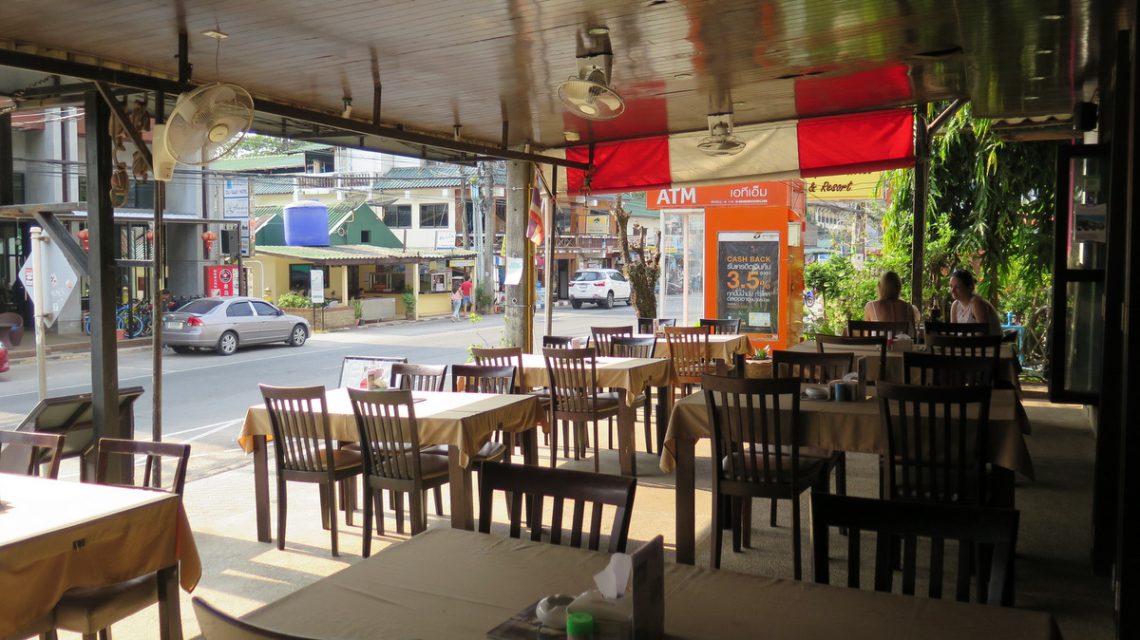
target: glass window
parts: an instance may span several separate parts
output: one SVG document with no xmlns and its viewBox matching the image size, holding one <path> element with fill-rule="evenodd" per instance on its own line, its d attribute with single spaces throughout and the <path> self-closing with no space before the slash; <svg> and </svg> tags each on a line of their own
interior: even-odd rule
<svg viewBox="0 0 1140 640">
<path fill-rule="evenodd" d="M 411 215 L 412 212 L 411 205 L 390 205 L 385 207 L 384 221 L 389 227 L 398 228 L 409 228 L 412 226 Z"/>
<path fill-rule="evenodd" d="M 444 228 L 448 227 L 448 204 L 425 204 L 420 206 L 420 228 Z"/>
<path fill-rule="evenodd" d="M 251 307 L 248 302 L 243 301 L 241 302 L 237 302 L 230 304 L 226 311 L 227 317 L 245 317 L 254 315 Z"/>
<path fill-rule="evenodd" d="M 188 313 L 202 315 L 207 314 L 222 304 L 220 300 L 209 300 L 200 299 L 193 300 L 178 308 L 178 311 Z"/>
<path fill-rule="evenodd" d="M 276 316 L 278 312 L 277 308 L 270 304 L 262 301 L 253 300 L 251 303 L 258 316 Z"/>
<path fill-rule="evenodd" d="M 360 235 L 360 243 L 369 243 L 371 240 L 371 234 L 370 230 L 361 230 Z"/>
<path fill-rule="evenodd" d="M 310 271 L 313 269 L 321 269 L 324 273 L 326 286 L 329 282 L 328 273 L 328 267 L 316 267 L 312 265 L 304 264 L 291 264 L 289 267 L 289 274 L 290 290 L 299 290 L 306 291 L 310 288 L 311 280 Z"/>
<path fill-rule="evenodd" d="M 586 282 L 595 281 L 603 279 L 600 273 L 592 271 L 577 271 L 572 279 L 574 281 Z"/>
<path fill-rule="evenodd" d="M 625 282 L 626 278 L 618 271 L 614 271 L 609 273 L 611 279 L 618 282 Z"/>
</svg>

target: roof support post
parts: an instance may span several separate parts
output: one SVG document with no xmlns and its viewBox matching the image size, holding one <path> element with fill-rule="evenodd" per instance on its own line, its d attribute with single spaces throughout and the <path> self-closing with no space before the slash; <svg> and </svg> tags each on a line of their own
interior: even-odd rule
<svg viewBox="0 0 1140 640">
<path fill-rule="evenodd" d="M 118 397 L 118 367 L 115 322 L 116 302 L 115 249 L 117 244 L 114 230 L 113 209 L 110 197 L 112 165 L 111 140 L 109 126 L 110 108 L 97 91 L 90 91 L 85 98 L 85 113 L 87 137 L 86 162 L 88 196 L 90 315 L 92 319 L 92 397 L 95 437 L 134 438 L 128 429 L 130 421 L 120 421 Z M 108 471 L 110 483 L 131 483 L 133 466 L 121 461 L 113 461 Z"/>
<path fill-rule="evenodd" d="M 913 229 L 911 275 L 912 282 L 911 303 L 921 311 L 923 307 L 925 218 L 926 213 L 929 160 L 929 142 L 928 131 L 925 120 L 926 104 L 921 104 L 916 108 L 915 125 L 915 160 L 913 198 Z"/>
<path fill-rule="evenodd" d="M 531 243 L 525 236 L 530 198 L 529 186 L 534 169 L 533 163 L 513 160 L 507 162 L 506 209 L 506 226 L 504 244 L 507 263 L 506 270 L 504 331 L 508 345 L 521 347 L 525 353 L 531 350 L 533 295 L 534 260 Z M 521 278 L 511 284 L 512 274 L 516 274 L 520 266 L 522 270 Z"/>
<path fill-rule="evenodd" d="M 0 115 L 0 205 L 14 204 L 14 168 L 12 134 L 12 114 L 11 112 Z"/>
</svg>

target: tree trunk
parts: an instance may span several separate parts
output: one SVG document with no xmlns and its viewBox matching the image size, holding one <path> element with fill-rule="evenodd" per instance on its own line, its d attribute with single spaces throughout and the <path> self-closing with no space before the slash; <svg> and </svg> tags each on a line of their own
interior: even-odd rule
<svg viewBox="0 0 1140 640">
<path fill-rule="evenodd" d="M 661 231 L 657 232 L 656 250 L 647 255 L 646 241 L 647 229 L 641 226 L 637 238 L 638 244 L 631 248 L 627 228 L 630 215 L 623 209 L 620 194 L 616 200 L 613 212 L 617 220 L 621 248 L 625 263 L 625 274 L 631 285 L 631 296 L 638 318 L 657 318 L 657 302 L 656 287 L 660 272 L 660 257 Z"/>
</svg>

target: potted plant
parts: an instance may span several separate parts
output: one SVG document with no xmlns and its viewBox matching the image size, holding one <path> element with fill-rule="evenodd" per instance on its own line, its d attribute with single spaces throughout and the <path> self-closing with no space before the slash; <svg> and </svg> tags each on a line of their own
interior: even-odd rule
<svg viewBox="0 0 1140 640">
<path fill-rule="evenodd" d="M 354 319 L 358 327 L 363 325 L 363 301 L 357 298 L 350 301 L 353 311 Z"/>
<path fill-rule="evenodd" d="M 416 301 L 416 296 L 411 292 L 406 291 L 400 295 L 405 308 L 406 319 L 415 319 Z"/>
</svg>

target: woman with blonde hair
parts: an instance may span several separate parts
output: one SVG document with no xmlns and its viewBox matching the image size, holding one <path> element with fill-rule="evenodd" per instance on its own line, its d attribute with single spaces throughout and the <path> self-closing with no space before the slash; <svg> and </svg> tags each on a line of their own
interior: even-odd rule
<svg viewBox="0 0 1140 640">
<path fill-rule="evenodd" d="M 865 305 L 864 314 L 864 319 L 869 321 L 890 322 L 907 322 L 907 336 L 915 337 L 916 326 L 920 321 L 920 315 L 916 308 L 900 299 L 902 284 L 899 275 L 893 271 L 887 271 L 880 278 L 877 285 L 878 299 L 869 302 Z"/>
</svg>

